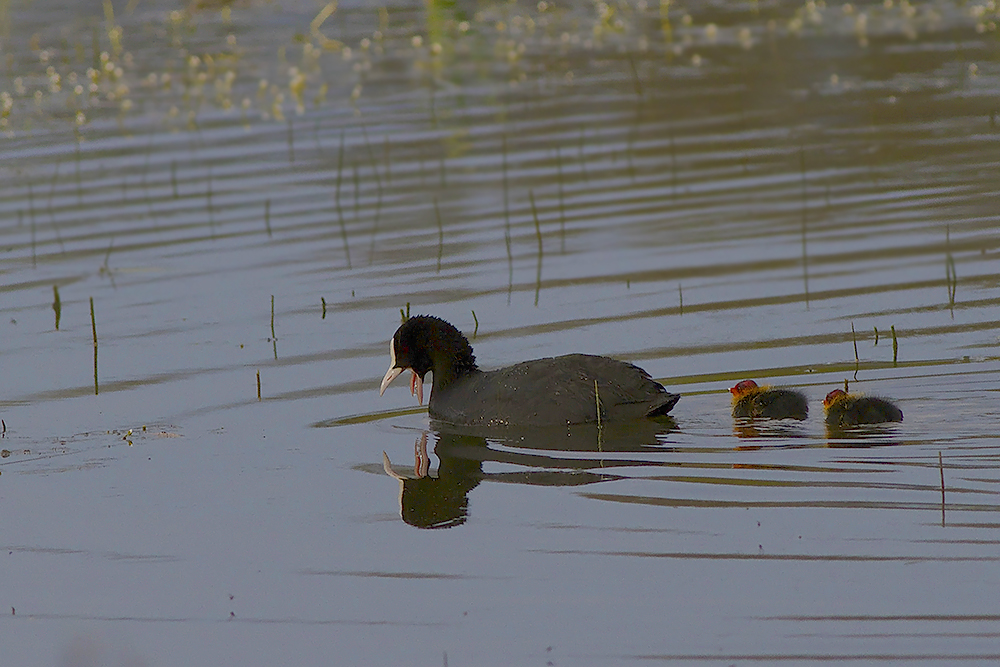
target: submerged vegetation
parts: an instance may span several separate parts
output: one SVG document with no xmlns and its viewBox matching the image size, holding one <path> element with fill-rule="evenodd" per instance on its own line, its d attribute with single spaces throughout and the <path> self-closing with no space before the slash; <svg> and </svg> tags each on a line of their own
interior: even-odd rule
<svg viewBox="0 0 1000 667">
<path fill-rule="evenodd" d="M 338 105 L 359 114 L 373 70 L 399 71 L 414 86 L 426 87 L 431 98 L 440 90 L 483 82 L 516 86 L 535 81 L 540 85 L 571 85 L 580 59 L 593 56 L 626 61 L 633 91 L 642 96 L 643 59 L 664 59 L 683 76 L 690 76 L 720 49 L 758 49 L 779 36 L 853 35 L 860 50 L 869 47 L 873 38 L 916 40 L 923 32 L 958 29 L 980 34 L 996 32 L 1000 11 L 996 2 L 947 3 L 886 0 L 880 3 L 739 3 L 723 11 L 700 3 L 635 1 L 572 3 L 542 1 L 481 3 L 471 13 L 450 2 L 427 2 L 422 9 L 341 8 L 333 1 L 310 16 L 290 14 L 277 2 L 251 2 L 218 6 L 193 3 L 182 9 L 148 8 L 140 1 L 117 7 L 105 0 L 103 15 L 84 20 L 59 12 L 66 22 L 31 23 L 40 19 L 6 5 L 0 20 L 5 28 L 6 76 L 0 79 L 0 128 L 9 136 L 42 129 L 68 128 L 81 140 L 90 124 L 114 119 L 127 132 L 133 118 L 153 118 L 173 129 L 195 129 L 215 113 L 238 114 L 245 123 L 283 121 L 313 106 Z M 285 43 L 274 55 L 261 54 L 254 33 L 270 23 L 287 32 Z M 854 83 L 832 72 L 827 85 L 850 87 Z M 978 63 L 968 62 L 966 76 L 977 76 Z M 344 37 L 347 20 L 352 38 Z"/>
</svg>

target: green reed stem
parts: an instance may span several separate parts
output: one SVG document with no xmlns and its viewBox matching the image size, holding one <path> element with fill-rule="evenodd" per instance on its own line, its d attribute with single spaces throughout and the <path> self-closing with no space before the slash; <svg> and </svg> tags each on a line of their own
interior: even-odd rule
<svg viewBox="0 0 1000 667">
<path fill-rule="evenodd" d="M 57 285 L 53 285 L 54 297 L 54 301 L 52 307 L 55 313 L 55 328 L 58 332 L 61 318 L 61 301 Z"/>
<path fill-rule="evenodd" d="M 893 346 L 893 361 L 894 365 L 897 364 L 898 354 L 898 344 L 895 329 L 893 324 L 891 330 Z"/>
<path fill-rule="evenodd" d="M 599 430 L 602 426 L 602 409 L 600 396 L 599 395 L 598 382 L 595 378 L 594 384 L 595 388 L 595 397 L 596 409 L 597 423 Z"/>
<path fill-rule="evenodd" d="M 540 258 L 543 253 L 543 241 L 540 229 L 540 223 L 534 198 L 533 191 L 529 189 L 529 198 L 530 204 L 535 226 L 536 236 L 538 247 L 538 251 Z"/>
<path fill-rule="evenodd" d="M 860 363 L 857 345 L 856 335 L 854 323 L 852 321 L 851 325 L 852 329 L 852 338 L 854 349 L 856 361 L 854 379 L 857 380 L 857 374 L 859 370 L 859 365 Z"/>
<path fill-rule="evenodd" d="M 98 374 L 98 341 L 96 329 L 96 322 L 95 309 L 93 297 L 89 298 L 92 327 L 94 358 L 94 375 L 95 395 L 99 395 Z"/>
<path fill-rule="evenodd" d="M 563 172 L 562 165 L 561 152 L 560 147 L 556 146 L 556 155 L 558 182 L 558 201 L 560 220 L 560 244 L 561 242 L 560 252 L 565 252 L 565 217 L 564 194 Z"/>
<path fill-rule="evenodd" d="M 432 198 L 439 236 L 437 263 L 437 272 L 440 273 L 443 254 L 443 224 L 437 197 L 433 196 Z"/>
<path fill-rule="evenodd" d="M 939 468 L 941 491 L 941 525 L 945 526 L 945 483 L 943 467 L 943 460 L 942 453 L 939 449 Z"/>
</svg>

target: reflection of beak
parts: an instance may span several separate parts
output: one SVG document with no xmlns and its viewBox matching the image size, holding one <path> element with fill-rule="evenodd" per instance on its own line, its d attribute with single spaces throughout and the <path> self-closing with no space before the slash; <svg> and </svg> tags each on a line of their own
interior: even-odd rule
<svg viewBox="0 0 1000 667">
<path fill-rule="evenodd" d="M 383 469 L 387 475 L 401 482 L 408 479 L 420 479 L 428 477 L 429 471 L 430 459 L 427 450 L 427 432 L 425 431 L 415 443 L 414 448 L 415 463 L 414 468 L 414 477 L 407 477 L 402 475 L 394 470 L 386 452 L 383 450 Z"/>
<path fill-rule="evenodd" d="M 386 373 L 380 385 L 380 396 L 383 395 L 385 390 L 392 381 L 402 373 L 404 369 L 398 368 L 390 367 Z"/>
<path fill-rule="evenodd" d="M 395 479 L 402 482 L 405 478 L 401 475 L 397 473 L 393 470 L 392 465 L 385 451 L 383 451 L 383 468 L 386 474 Z"/>
</svg>

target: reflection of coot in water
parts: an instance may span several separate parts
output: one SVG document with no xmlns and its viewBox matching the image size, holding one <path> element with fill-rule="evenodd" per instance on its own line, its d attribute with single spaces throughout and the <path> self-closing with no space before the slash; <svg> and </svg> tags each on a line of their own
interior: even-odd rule
<svg viewBox="0 0 1000 667">
<path fill-rule="evenodd" d="M 651 379 L 647 373 L 634 365 L 604 357 L 578 354 L 534 360 L 491 371 L 480 371 L 467 339 L 452 325 L 436 317 L 416 316 L 410 318 L 396 331 L 390 344 L 390 366 L 381 383 L 380 393 L 405 370 L 412 370 L 411 389 L 422 402 L 423 380 L 427 372 L 433 371 L 433 386 L 429 402 L 429 413 L 432 418 L 453 424 L 483 426 L 552 426 L 598 422 L 618 422 L 666 416 L 679 398 Z"/>
<path fill-rule="evenodd" d="M 806 419 L 808 414 L 808 407 L 806 399 L 802 393 L 784 388 L 760 387 L 754 380 L 742 380 L 730 389 L 733 399 L 732 417 L 737 418 Z"/>
<path fill-rule="evenodd" d="M 414 478 L 401 475 L 393 470 L 388 458 L 384 453 L 384 470 L 400 482 L 400 516 L 406 523 L 419 528 L 447 528 L 463 524 L 467 518 L 468 493 L 477 486 L 482 476 L 482 465 L 479 459 L 444 455 L 440 442 L 435 449 L 441 462 L 435 477 L 428 476 L 429 462 L 426 449 L 427 436 L 425 432 L 415 445 L 416 461 Z M 480 443 L 470 443 L 476 446 L 485 446 L 485 440 Z"/>
<path fill-rule="evenodd" d="M 598 428 L 594 425 L 555 428 L 509 429 L 500 437 L 487 438 L 474 432 L 438 432 L 434 451 L 440 463 L 435 474 L 431 474 L 427 452 L 427 432 L 419 438 L 415 447 L 415 464 L 413 474 L 399 474 L 384 455 L 383 466 L 386 472 L 400 482 L 400 513 L 405 522 L 418 528 L 447 528 L 465 523 L 468 513 L 468 494 L 482 481 L 487 481 L 538 486 L 577 486 L 622 478 L 608 471 L 616 467 L 664 465 L 655 461 L 619 457 L 622 452 L 646 452 L 663 450 L 657 437 L 669 433 L 674 427 L 672 421 L 648 421 L 633 425 L 623 425 Z M 491 461 L 520 468 L 504 472 L 485 472 L 482 465 Z M 616 453 L 618 458 L 604 459 L 605 453 Z M 543 451 L 559 451 L 560 455 L 546 455 Z M 577 456 L 565 455 L 576 451 Z"/>
<path fill-rule="evenodd" d="M 902 411 L 890 401 L 880 397 L 850 394 L 840 389 L 835 389 L 828 394 L 823 401 L 826 412 L 826 424 L 832 427 L 844 427 L 867 424 L 875 424 L 891 422 L 900 422 L 904 419 Z"/>
</svg>

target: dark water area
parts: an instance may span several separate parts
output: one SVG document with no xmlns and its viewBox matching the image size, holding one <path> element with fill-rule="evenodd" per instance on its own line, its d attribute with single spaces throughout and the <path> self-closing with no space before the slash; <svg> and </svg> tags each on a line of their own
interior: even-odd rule
<svg viewBox="0 0 1000 667">
<path fill-rule="evenodd" d="M 15 2 L 0 7 L 0 142 L 5 186 L 0 189 L 0 507 L 0 663 L 15 665 L 242 665 L 995 664 L 1000 658 L 1000 495 L 1000 53 L 995 2 L 874 3 L 339 3 Z M 434 423 L 399 382 L 377 395 L 400 310 L 442 316 L 465 332 L 484 368 L 571 352 L 603 354 L 638 364 L 682 398 L 668 420 L 623 426 L 482 432 Z M 810 401 L 807 420 L 734 421 L 729 388 L 744 378 L 800 389 Z M 851 390 L 893 398 L 905 415 L 900 424 L 833 430 L 824 423 L 822 398 L 848 381 Z"/>
</svg>

